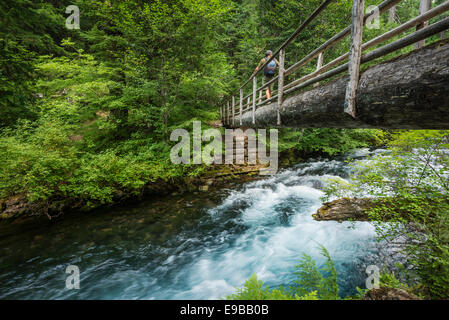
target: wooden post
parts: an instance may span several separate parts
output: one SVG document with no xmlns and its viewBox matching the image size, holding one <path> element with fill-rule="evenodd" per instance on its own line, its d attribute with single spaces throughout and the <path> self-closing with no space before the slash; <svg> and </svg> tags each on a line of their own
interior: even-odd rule
<svg viewBox="0 0 449 320">
<path fill-rule="evenodd" d="M 388 21 L 389 23 L 393 23 L 395 21 L 396 7 L 397 6 L 394 6 L 389 9 L 389 17 Z"/>
<path fill-rule="evenodd" d="M 285 64 L 285 48 L 280 49 L 279 58 L 279 62 L 278 83 L 278 99 L 277 120 L 277 125 L 281 126 L 281 118 L 280 114 L 283 101 L 284 74 L 285 72 L 284 66 Z"/>
<path fill-rule="evenodd" d="M 431 0 L 420 0 L 419 14 L 421 15 L 429 10 L 430 10 L 431 4 Z M 425 46 L 425 39 L 424 39 L 420 41 L 416 43 L 415 42 L 414 48 L 417 49 L 422 47 Z M 419 30 L 427 26 L 428 25 L 428 21 L 425 21 L 417 26 L 415 30 Z"/>
<path fill-rule="evenodd" d="M 255 112 L 256 108 L 257 90 L 257 78 L 258 77 L 254 76 L 253 81 L 253 88 L 252 111 L 252 121 L 254 125 L 255 123 Z"/>
<path fill-rule="evenodd" d="M 320 52 L 320 54 L 318 55 L 316 71 L 317 71 L 322 68 L 323 62 L 323 53 L 325 52 Z M 319 82 L 318 82 L 314 84 L 314 87 L 318 87 L 319 86 Z"/>
<path fill-rule="evenodd" d="M 232 123 L 234 126 L 235 122 L 235 97 L 233 94 L 232 99 Z"/>
<path fill-rule="evenodd" d="M 359 80 L 362 43 L 363 26 L 364 8 L 364 0 L 353 0 L 352 13 L 351 39 L 349 59 L 349 81 L 347 85 L 344 106 L 344 111 L 354 117 L 356 114 L 356 108 L 355 104 L 356 98 L 356 93 Z"/>
<path fill-rule="evenodd" d="M 242 124 L 242 117 L 243 101 L 243 88 L 241 88 L 240 91 L 240 111 L 239 109 L 240 113 L 239 111 L 240 115 L 240 127 Z"/>
<path fill-rule="evenodd" d="M 223 124 L 223 107 L 224 106 L 220 105 L 220 119 Z"/>
</svg>

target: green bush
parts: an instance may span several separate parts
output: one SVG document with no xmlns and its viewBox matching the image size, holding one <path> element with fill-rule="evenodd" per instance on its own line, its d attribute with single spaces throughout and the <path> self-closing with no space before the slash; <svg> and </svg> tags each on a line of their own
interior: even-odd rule
<svg viewBox="0 0 449 320">
<path fill-rule="evenodd" d="M 239 300 L 331 300 L 336 300 L 340 299 L 338 295 L 337 273 L 334 264 L 328 252 L 324 246 L 320 246 L 322 255 L 327 259 L 322 269 L 318 269 L 314 260 L 309 256 L 304 254 L 300 260 L 299 264 L 295 266 L 295 273 L 296 277 L 295 284 L 288 289 L 282 287 L 270 290 L 268 286 L 263 287 L 263 282 L 254 274 L 246 281 L 242 288 L 236 288 L 236 293 L 226 297 L 226 299 Z"/>
<path fill-rule="evenodd" d="M 447 219 L 449 210 L 449 185 L 447 177 L 449 173 L 449 158 L 446 153 L 449 148 L 449 135 L 447 131 L 427 131 L 403 131 L 395 133 L 389 147 L 391 154 L 384 156 L 376 156 L 366 162 L 355 162 L 353 166 L 355 171 L 350 183 L 345 184 L 332 182 L 326 189 L 327 196 L 331 195 L 357 197 L 365 197 L 369 195 L 374 198 L 375 205 L 368 213 L 375 226 L 380 239 L 392 240 L 401 237 L 407 240 L 404 249 L 409 263 L 413 267 L 403 271 L 413 278 L 417 277 L 426 290 L 428 296 L 436 299 L 447 298 L 449 293 L 449 219 Z"/>
</svg>

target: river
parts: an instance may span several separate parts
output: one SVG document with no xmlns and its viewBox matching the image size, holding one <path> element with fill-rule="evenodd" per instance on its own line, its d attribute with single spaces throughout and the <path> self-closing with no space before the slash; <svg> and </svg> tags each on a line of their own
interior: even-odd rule
<svg viewBox="0 0 449 320">
<path fill-rule="evenodd" d="M 0 299 L 217 299 L 231 293 L 255 272 L 269 287 L 288 286 L 294 279 L 294 266 L 304 253 L 311 255 L 320 266 L 324 261 L 319 250 L 319 243 L 327 248 L 336 265 L 339 276 L 340 293 L 342 297 L 355 293 L 355 286 L 365 287 L 366 266 L 375 264 L 380 267 L 388 262 L 389 253 L 385 246 L 376 241 L 374 226 L 367 222 L 316 222 L 311 216 L 321 205 L 322 188 L 326 178 L 336 176 L 347 179 L 350 172 L 344 157 L 330 159 L 314 159 L 282 170 L 274 176 L 209 192 L 152 199 L 135 204 L 98 210 L 88 213 L 69 214 L 57 221 L 0 224 Z M 68 265 L 77 265 L 80 271 L 80 290 L 65 289 Z M 364 148 L 349 156 L 362 159 L 371 152 Z"/>
</svg>

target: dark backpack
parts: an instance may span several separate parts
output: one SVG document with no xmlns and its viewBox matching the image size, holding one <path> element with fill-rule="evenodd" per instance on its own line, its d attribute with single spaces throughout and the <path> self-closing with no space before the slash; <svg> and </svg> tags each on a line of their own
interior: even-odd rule
<svg viewBox="0 0 449 320">
<path fill-rule="evenodd" d="M 275 73 L 276 68 L 276 64 L 275 60 L 272 60 L 264 69 L 264 75 L 268 77 L 273 77 Z"/>
</svg>

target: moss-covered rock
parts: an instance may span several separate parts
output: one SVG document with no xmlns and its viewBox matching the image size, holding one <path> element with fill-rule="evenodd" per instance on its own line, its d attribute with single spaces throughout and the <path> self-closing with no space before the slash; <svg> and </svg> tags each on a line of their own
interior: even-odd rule
<svg viewBox="0 0 449 320">
<path fill-rule="evenodd" d="M 342 198 L 330 202 L 324 203 L 322 207 L 318 209 L 317 213 L 313 215 L 313 219 L 320 221 L 327 221 L 332 220 L 341 222 L 349 220 L 360 221 L 368 221 L 369 219 L 367 212 L 373 206 L 372 199 L 366 198 L 356 199 L 358 198 Z"/>
</svg>

